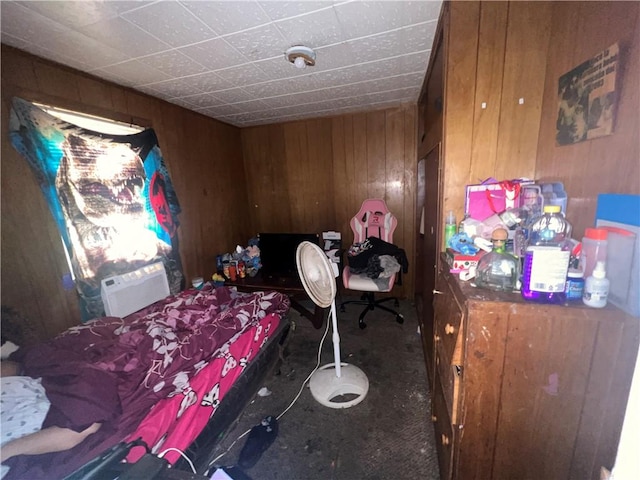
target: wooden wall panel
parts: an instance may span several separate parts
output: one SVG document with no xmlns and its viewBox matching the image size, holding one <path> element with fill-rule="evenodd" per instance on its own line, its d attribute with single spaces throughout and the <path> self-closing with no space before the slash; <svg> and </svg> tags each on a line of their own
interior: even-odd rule
<svg viewBox="0 0 640 480">
<path fill-rule="evenodd" d="M 478 36 L 478 48 L 477 81 L 473 110 L 474 124 L 472 142 L 471 162 L 469 178 L 469 183 L 479 183 L 493 175 L 496 167 L 496 160 L 498 145 L 499 123 L 502 99 L 502 87 L 505 57 L 505 46 L 508 6 L 507 2 L 491 2 L 482 4 L 480 12 L 480 22 Z"/>
<path fill-rule="evenodd" d="M 179 218 L 181 225 L 179 230 L 180 250 L 186 280 L 198 275 L 209 276 L 215 268 L 213 261 L 215 254 L 232 250 L 236 244 L 246 242 L 251 233 L 240 141 L 240 130 L 143 94 L 80 73 L 3 45 L 2 50 L 2 208 L 2 305 L 14 307 L 37 326 L 43 340 L 78 322 L 80 318 L 75 291 L 64 291 L 61 279 L 68 269 L 57 228 L 27 162 L 14 150 L 9 141 L 7 128 L 12 96 L 16 96 L 145 126 L 150 126 L 155 129 L 183 211 Z"/>
<path fill-rule="evenodd" d="M 539 127 L 550 29 L 551 2 L 509 2 L 501 108 L 499 128 L 496 168 L 493 176 L 498 179 L 508 179 L 524 177 L 534 178 Z"/>
<path fill-rule="evenodd" d="M 443 2 L 435 35 L 426 74 L 418 104 L 418 124 L 417 147 L 419 160 L 424 157 L 438 144 L 442 141 L 443 135 L 444 70 L 444 53 L 445 45 L 444 32 L 449 30 L 449 2 Z"/>
<path fill-rule="evenodd" d="M 464 186 L 469 183 L 471 167 L 471 140 L 473 136 L 473 106 L 475 97 L 479 24 L 481 2 L 450 2 L 449 30 L 445 32 L 445 49 L 447 53 L 444 76 L 445 88 L 443 153 L 444 151 L 443 198 L 442 212 L 454 211 L 458 220 L 462 218 L 464 207 Z"/>
<path fill-rule="evenodd" d="M 321 232 L 328 230 L 340 231 L 346 246 L 354 240 L 348 223 L 366 198 L 382 197 L 399 220 L 399 226 L 395 233 L 394 242 L 406 250 L 410 264 L 410 273 L 403 278 L 403 286 L 394 292 L 403 297 L 413 297 L 413 274 L 411 267 L 414 248 L 416 144 L 416 107 L 412 105 L 393 109 L 248 128 L 242 130 L 242 142 L 249 198 L 259 198 L 262 203 L 273 201 L 264 185 L 282 184 L 282 196 L 278 198 L 278 209 L 271 209 L 266 215 L 264 209 L 254 209 L 251 218 L 253 228 L 268 232 L 283 231 Z M 274 156 L 274 139 L 279 136 L 283 132 L 284 143 L 280 161 L 286 163 L 286 175 L 284 181 L 274 176 L 275 172 L 261 164 Z"/>
<path fill-rule="evenodd" d="M 555 2 L 553 6 L 550 43 L 547 58 L 546 76 L 536 163 L 536 178 L 547 181 L 563 181 L 569 198 L 567 216 L 574 228 L 574 237 L 581 238 L 585 228 L 593 224 L 598 193 L 617 193 L 640 194 L 640 143 L 638 135 L 640 131 L 640 34 L 639 18 L 640 2 Z M 619 42 L 621 47 L 618 92 L 618 111 L 612 135 L 582 142 L 574 145 L 556 146 L 556 121 L 558 109 L 557 93 L 559 76 L 604 50 L 615 42 Z"/>
</svg>

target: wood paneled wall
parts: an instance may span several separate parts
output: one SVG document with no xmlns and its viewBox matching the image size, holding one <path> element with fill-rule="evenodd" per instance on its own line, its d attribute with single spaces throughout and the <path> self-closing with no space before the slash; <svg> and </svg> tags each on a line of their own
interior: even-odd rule
<svg viewBox="0 0 640 480">
<path fill-rule="evenodd" d="M 490 178 L 503 179 L 526 177 L 542 181 L 563 181 L 569 198 L 567 216 L 573 225 L 573 237 L 581 238 L 585 228 L 593 224 L 598 193 L 640 193 L 640 60 L 639 3 L 598 1 L 574 2 L 462 2 L 449 2 L 450 13 L 441 20 L 447 22 L 444 41 L 446 53 L 444 80 L 445 109 L 443 118 L 445 167 L 444 173 L 442 219 L 450 208 L 461 219 L 464 205 L 464 185 Z M 613 135 L 568 146 L 555 146 L 558 77 L 617 42 L 621 45 L 618 93 L 618 110 Z"/>
<path fill-rule="evenodd" d="M 594 221 L 598 193 L 615 193 L 640 194 L 640 3 L 636 2 L 555 2 L 553 9 L 550 44 L 547 57 L 546 76 L 535 173 L 537 178 L 548 181 L 563 181 L 569 198 L 567 216 L 573 225 L 575 237 L 581 238 L 585 228 L 591 226 Z M 559 76 L 606 49 L 615 42 L 620 42 L 620 52 L 617 91 L 619 95 L 617 114 L 612 135 L 565 146 L 556 146 L 555 129 L 558 107 L 557 93 Z"/>
<path fill-rule="evenodd" d="M 330 230 L 341 231 L 344 246 L 349 246 L 354 238 L 348 223 L 366 198 L 383 198 L 392 212 L 398 217 L 399 224 L 394 235 L 394 243 L 407 251 L 410 263 L 409 274 L 403 277 L 403 286 L 393 290 L 400 296 L 412 298 L 414 273 L 412 268 L 414 250 L 416 163 L 416 106 L 410 106 L 364 113 L 246 128 L 241 131 L 252 229 L 256 232 L 320 232 Z"/>
<path fill-rule="evenodd" d="M 445 166 L 443 192 L 444 204 L 443 213 L 453 209 L 459 221 L 463 216 L 465 185 L 480 182 L 491 177 L 499 180 L 522 177 L 534 178 L 547 52 L 549 48 L 549 27 L 552 10 L 552 2 L 451 2 L 446 37 L 444 137 Z"/>
<path fill-rule="evenodd" d="M 36 324 L 42 338 L 48 338 L 79 321 L 76 292 L 63 290 L 61 278 L 68 270 L 60 237 L 45 200 L 26 161 L 13 149 L 8 138 L 8 122 L 11 100 L 14 96 L 151 127 L 155 129 L 182 208 L 179 233 L 181 258 L 187 283 L 192 276 L 211 275 L 215 267 L 215 254 L 233 249 L 237 243 L 247 242 L 250 232 L 239 129 L 168 103 L 43 60 L 3 45 L 1 61 L 2 69 L 2 230 L 1 287 L 2 305 L 12 306 Z"/>
</svg>

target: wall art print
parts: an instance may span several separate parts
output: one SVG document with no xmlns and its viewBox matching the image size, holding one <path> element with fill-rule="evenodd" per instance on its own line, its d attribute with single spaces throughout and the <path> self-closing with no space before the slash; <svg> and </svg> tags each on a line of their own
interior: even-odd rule
<svg viewBox="0 0 640 480">
<path fill-rule="evenodd" d="M 614 126 L 614 119 L 617 101 L 616 92 L 616 80 L 619 57 L 619 46 L 617 43 L 561 76 L 558 85 L 558 111 L 556 141 L 557 145 L 567 145 L 611 134 Z"/>
<path fill-rule="evenodd" d="M 111 135 L 88 130 L 54 117 L 32 103 L 19 98 L 13 98 L 9 127 L 12 145 L 27 160 L 34 171 L 58 227 L 71 262 L 80 299 L 82 321 L 105 315 L 100 293 L 101 279 L 129 272 L 148 264 L 162 261 L 167 272 L 171 293 L 180 292 L 183 278 L 177 242 L 178 215 L 180 207 L 161 153 L 155 132 L 151 129 L 132 135 Z"/>
</svg>

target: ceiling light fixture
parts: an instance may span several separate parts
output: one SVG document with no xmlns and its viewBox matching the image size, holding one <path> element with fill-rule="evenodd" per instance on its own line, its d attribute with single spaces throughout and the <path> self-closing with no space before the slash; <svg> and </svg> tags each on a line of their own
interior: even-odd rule
<svg viewBox="0 0 640 480">
<path fill-rule="evenodd" d="M 285 57 L 287 61 L 291 63 L 300 69 L 304 69 L 308 66 L 315 66 L 315 61 L 316 55 L 314 51 L 308 47 L 302 46 L 295 46 L 288 49 L 285 53 Z"/>
</svg>

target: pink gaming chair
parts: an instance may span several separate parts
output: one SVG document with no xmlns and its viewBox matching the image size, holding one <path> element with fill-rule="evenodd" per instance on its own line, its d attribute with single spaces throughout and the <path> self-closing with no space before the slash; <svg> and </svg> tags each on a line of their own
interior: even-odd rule
<svg viewBox="0 0 640 480">
<path fill-rule="evenodd" d="M 389 243 L 393 243 L 393 233 L 398 223 L 396 218 L 388 209 L 384 200 L 380 199 L 368 199 L 363 202 L 359 211 L 349 222 L 354 235 L 354 243 L 362 243 L 369 237 L 377 237 Z M 397 275 L 392 275 L 384 285 L 375 282 L 364 273 L 360 274 L 353 274 L 349 268 L 346 264 L 342 274 L 343 284 L 346 289 L 364 292 L 360 300 L 352 300 L 341 303 L 341 311 L 345 312 L 345 305 L 350 304 L 366 305 L 359 317 L 359 326 L 362 330 L 367 327 L 363 319 L 369 311 L 379 308 L 395 315 L 398 323 L 403 323 L 404 317 L 399 313 L 381 303 L 393 301 L 397 308 L 399 304 L 397 297 L 387 297 L 376 300 L 373 294 L 391 291 L 395 283 Z"/>
</svg>

